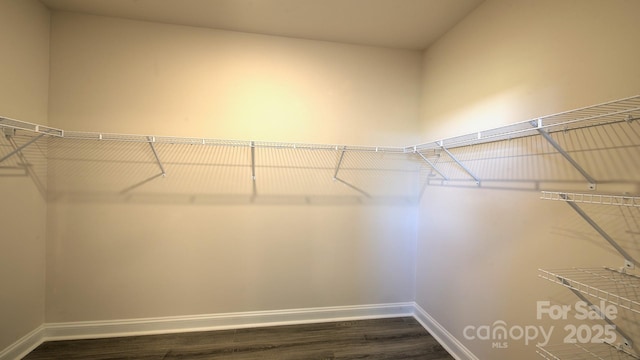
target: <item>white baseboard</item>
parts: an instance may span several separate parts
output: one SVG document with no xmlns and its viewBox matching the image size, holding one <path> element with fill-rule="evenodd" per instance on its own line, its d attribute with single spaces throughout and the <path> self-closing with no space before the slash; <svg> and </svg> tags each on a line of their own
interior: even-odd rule
<svg viewBox="0 0 640 360">
<path fill-rule="evenodd" d="M 206 315 L 166 317 L 108 321 L 77 322 L 67 323 L 51 323 L 45 324 L 46 334 L 46 340 L 56 340 L 113 337 L 171 333 L 182 332 L 217 330 L 239 328 L 272 326 L 293 324 L 312 323 L 386 317 L 413 316 L 413 303 L 393 303 L 387 304 L 311 308 L 265 311 L 227 313 Z"/>
<path fill-rule="evenodd" d="M 34 349 L 38 346 L 44 341 L 45 329 L 44 325 L 42 325 L 37 328 L 24 336 L 13 344 L 8 347 L 0 352 L 0 360 L 13 360 L 20 359 L 25 356 Z"/>
<path fill-rule="evenodd" d="M 45 341 L 114 337 L 159 334 L 182 332 L 216 330 L 298 324 L 355 320 L 391 317 L 414 316 L 428 332 L 453 356 L 458 360 L 478 360 L 478 358 L 418 305 L 413 302 L 399 303 L 311 308 L 265 311 L 228 313 L 205 315 L 181 316 L 105 321 L 95 321 L 56 323 L 47 323 L 34 330 L 6 349 L 0 352 L 0 360 L 16 360 L 21 358 Z"/>
<path fill-rule="evenodd" d="M 414 303 L 414 317 L 456 360 L 480 360 L 454 336 L 448 331 L 432 317 L 421 307 L 417 304 Z"/>
</svg>

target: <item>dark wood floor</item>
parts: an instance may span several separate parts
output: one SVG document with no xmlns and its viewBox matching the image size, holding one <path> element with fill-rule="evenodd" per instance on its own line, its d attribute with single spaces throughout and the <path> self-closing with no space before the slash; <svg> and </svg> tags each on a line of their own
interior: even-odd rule
<svg viewBox="0 0 640 360">
<path fill-rule="evenodd" d="M 46 342 L 27 355 L 23 360 L 62 359 L 70 360 L 77 359 L 91 360 L 100 359 L 141 359 L 145 360 L 178 359 L 212 359 L 245 360 L 269 359 L 288 360 L 298 359 L 319 360 L 342 359 L 399 359 L 448 360 L 453 359 L 417 321 L 411 317 L 285 326 L 216 331 L 100 339 Z"/>
</svg>

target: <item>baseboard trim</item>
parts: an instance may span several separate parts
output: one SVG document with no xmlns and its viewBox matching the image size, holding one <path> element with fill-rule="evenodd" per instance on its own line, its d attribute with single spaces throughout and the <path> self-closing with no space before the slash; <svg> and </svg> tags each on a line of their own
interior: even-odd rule
<svg viewBox="0 0 640 360">
<path fill-rule="evenodd" d="M 7 348 L 0 352 L 0 360 L 15 360 L 20 359 L 45 341 L 132 336 L 184 332 L 272 326 L 341 321 L 407 316 L 413 316 L 456 360 L 479 360 L 475 355 L 416 303 L 412 302 L 396 303 L 295 309 L 264 311 L 226 313 L 205 315 L 164 317 L 106 321 L 97 321 L 54 323 L 47 323 L 34 330 Z"/>
<path fill-rule="evenodd" d="M 326 322 L 374 318 L 405 316 L 412 316 L 414 311 L 413 303 L 391 303 L 370 305 L 327 307 L 280 310 L 229 313 L 189 316 L 181 316 L 108 321 L 77 322 L 65 323 L 51 323 L 45 324 L 46 334 L 46 340 L 60 340 L 146 335 L 184 332 L 218 330 L 240 328 L 273 326 L 282 325 Z"/>
<path fill-rule="evenodd" d="M 13 360 L 20 359 L 25 356 L 43 342 L 45 337 L 45 329 L 44 325 L 41 325 L 5 349 L 0 352 L 0 360 Z"/>
<path fill-rule="evenodd" d="M 432 317 L 421 307 L 418 304 L 414 303 L 414 317 L 456 360 L 480 360 L 454 336 Z"/>
</svg>

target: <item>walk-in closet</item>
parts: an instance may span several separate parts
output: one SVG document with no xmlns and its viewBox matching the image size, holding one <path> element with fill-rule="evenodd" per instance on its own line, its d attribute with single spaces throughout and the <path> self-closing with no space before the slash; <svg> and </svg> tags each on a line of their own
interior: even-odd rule
<svg viewBox="0 0 640 360">
<path fill-rule="evenodd" d="M 338 359 L 511 360 L 640 359 L 640 51 L 639 2 L 623 0 L 328 0 L 0 0 L 0 286 L 0 359 Z"/>
</svg>

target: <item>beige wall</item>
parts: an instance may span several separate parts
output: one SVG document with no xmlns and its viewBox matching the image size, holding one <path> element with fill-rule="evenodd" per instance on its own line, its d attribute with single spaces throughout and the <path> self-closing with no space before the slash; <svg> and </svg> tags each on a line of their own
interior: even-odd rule
<svg viewBox="0 0 640 360">
<path fill-rule="evenodd" d="M 23 172 L 5 168 L 16 164 L 14 157 L 0 164 L 0 188 L 3 194 L 0 203 L 0 226 L 2 230 L 0 237 L 0 283 L 2 287 L 0 294 L 0 349 L 3 349 L 42 324 L 44 320 L 45 298 L 44 294 L 45 272 L 45 200 L 32 180 Z M 2 116 L 16 118 L 43 124 L 47 122 L 49 51 L 49 13 L 38 1 L 9 0 L 0 2 L 0 47 L 3 53 L 0 59 L 0 106 Z M 4 137 L 0 141 L 0 154 L 7 154 L 12 149 Z M 36 163 L 41 159 L 29 156 L 35 154 L 26 149 L 25 155 L 30 162 Z M 21 143 L 25 138 L 17 138 L 16 142 Z"/>
<path fill-rule="evenodd" d="M 416 139 L 421 67 L 419 52 L 397 50 L 247 34 L 60 13 L 55 13 L 53 22 L 51 114 L 54 124 L 73 130 L 119 132 L 232 139 L 386 145 L 401 145 Z"/>
<path fill-rule="evenodd" d="M 535 345 L 524 346 L 523 341 L 509 341 L 508 349 L 493 349 L 490 341 L 464 340 L 463 329 L 468 325 L 491 325 L 500 319 L 509 325 L 531 325 L 556 326 L 555 335 L 564 334 L 563 323 L 536 321 L 536 300 L 573 304 L 577 299 L 571 293 L 537 278 L 537 268 L 563 268 L 577 266 L 621 266 L 623 260 L 566 205 L 539 200 L 539 189 L 588 192 L 586 182 L 559 157 L 534 155 L 554 151 L 537 138 L 509 141 L 471 149 L 464 156 L 491 157 L 490 161 L 470 163 L 470 167 L 485 179 L 504 180 L 483 183 L 482 188 L 429 186 L 422 197 L 418 243 L 416 301 L 429 313 L 481 359 L 536 359 Z M 498 1 L 488 0 L 424 53 L 422 104 L 422 134 L 432 140 L 479 130 L 619 98 L 640 94 L 638 60 L 640 48 L 634 45 L 640 37 L 635 14 L 640 13 L 640 2 L 629 1 Z M 554 135 L 598 180 L 611 182 L 599 185 L 598 191 L 640 194 L 639 177 L 638 124 L 626 124 L 605 129 L 593 129 Z M 638 212 L 587 207 L 587 211 L 637 258 L 640 248 L 637 235 Z M 640 334 L 635 316 L 630 323 L 620 322 L 631 334 Z M 593 152 L 575 151 L 588 144 L 602 149 Z"/>
<path fill-rule="evenodd" d="M 399 195 L 374 183 L 361 185 L 382 199 L 363 204 L 357 191 L 331 180 L 339 152 L 256 151 L 258 196 L 251 205 L 250 155 L 247 148 L 216 149 L 158 145 L 159 154 L 166 162 L 168 177 L 146 183 L 125 196 L 117 196 L 118 191 L 158 173 L 148 146 L 124 145 L 117 149 L 108 143 L 78 143 L 53 144 L 49 169 L 53 198 L 49 205 L 47 307 L 47 322 L 114 319 L 411 301 L 414 297 L 414 264 L 417 206 L 389 199 Z M 52 32 L 50 125 L 65 129 L 235 139 L 384 145 L 403 145 L 417 140 L 422 53 L 245 34 L 54 12 Z M 359 162 L 358 155 L 346 154 L 344 175 L 356 181 L 363 177 L 348 170 L 355 162 L 380 164 L 389 160 L 387 155 L 373 154 Z M 76 156 L 87 156 L 95 161 L 80 161 Z"/>
</svg>

